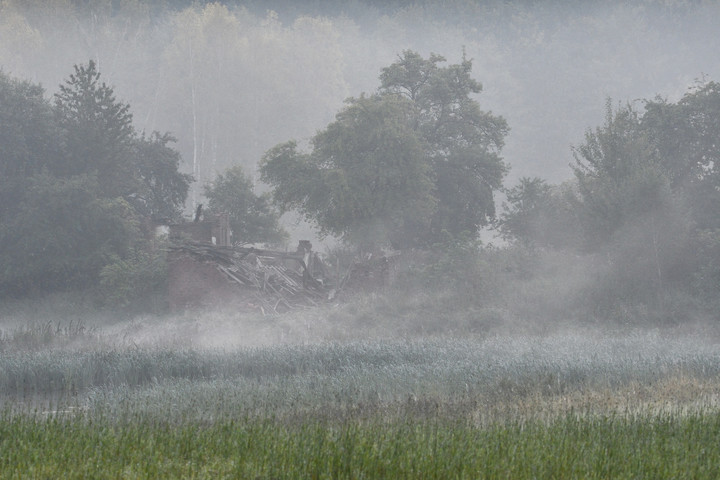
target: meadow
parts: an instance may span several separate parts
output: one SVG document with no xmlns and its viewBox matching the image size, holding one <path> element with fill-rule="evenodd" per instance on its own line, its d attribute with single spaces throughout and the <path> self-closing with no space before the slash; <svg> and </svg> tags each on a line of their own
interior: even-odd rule
<svg viewBox="0 0 720 480">
<path fill-rule="evenodd" d="M 447 334 L 430 334 L 395 325 L 392 332 L 369 318 L 337 325 L 338 318 L 363 318 L 365 309 L 358 304 L 280 317 L 241 317 L 227 312 L 190 312 L 183 315 L 124 319 L 79 317 L 38 321 L 5 312 L 0 339 L 0 478 L 651 478 L 717 478 L 720 473 L 720 338 L 713 327 L 647 329 L 618 327 L 609 331 L 569 326 L 539 333 L 519 333 L 498 328 L 479 331 L 449 329 Z"/>
</svg>

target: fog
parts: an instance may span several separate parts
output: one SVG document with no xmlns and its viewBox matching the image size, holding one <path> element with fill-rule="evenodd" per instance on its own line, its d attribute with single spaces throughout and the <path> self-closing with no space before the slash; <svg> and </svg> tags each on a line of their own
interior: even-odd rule
<svg viewBox="0 0 720 480">
<path fill-rule="evenodd" d="M 187 170 L 198 179 L 190 202 L 199 202 L 200 187 L 228 166 L 242 164 L 251 174 L 265 150 L 288 139 L 306 140 L 333 119 L 346 97 L 376 90 L 380 69 L 392 63 L 403 50 L 412 49 L 426 56 L 432 52 L 445 56 L 450 64 L 460 61 L 464 50 L 473 61 L 473 76 L 484 85 L 478 100 L 482 108 L 506 118 L 511 128 L 502 156 L 512 168 L 507 183 L 521 176 L 540 176 L 556 183 L 570 177 L 570 146 L 582 142 L 584 131 L 602 122 L 606 98 L 619 102 L 662 96 L 676 100 L 699 78 L 719 79 L 717 56 L 720 38 L 716 35 L 720 13 L 719 2 L 651 1 L 617 2 L 493 2 L 489 3 L 435 2 L 230 2 L 183 8 L 179 2 L 90 2 L 13 0 L 2 3 L 0 18 L 0 67 L 8 74 L 41 83 L 51 95 L 76 64 L 97 60 L 104 81 L 114 86 L 117 97 L 131 105 L 138 131 L 170 131 L 177 139 Z"/>
<path fill-rule="evenodd" d="M 442 0 L 232 0 L 0 0 L 0 451 L 0 471 L 67 477 L 399 478 L 507 477 L 561 477 L 569 471 L 611 478 L 623 461 L 630 472 L 708 472 L 717 433 L 720 385 L 720 0 Z"/>
<path fill-rule="evenodd" d="M 404 50 L 415 50 L 425 58 L 432 52 L 445 56 L 448 64 L 459 63 L 464 55 L 473 62 L 472 76 L 483 84 L 483 91 L 476 97 L 482 109 L 505 118 L 510 128 L 501 156 L 511 168 L 504 185 L 511 186 L 521 177 L 539 176 L 554 184 L 572 178 L 572 146 L 583 143 L 585 132 L 603 123 L 609 98 L 612 104 L 634 103 L 659 96 L 676 102 L 699 80 L 720 80 L 720 35 L 720 2 L 662 1 L 554 2 L 377 2 L 369 0 L 286 2 L 179 2 L 36 0 L 6 0 L 0 4 L 0 67 L 5 74 L 42 84 L 50 98 L 76 65 L 95 60 L 104 81 L 113 86 L 116 97 L 131 106 L 135 129 L 148 135 L 154 131 L 171 132 L 182 155 L 182 169 L 196 178 L 186 205 L 188 213 L 204 201 L 201 188 L 230 166 L 241 165 L 253 178 L 259 191 L 268 189 L 258 181 L 256 168 L 265 151 L 292 138 L 303 144 L 332 121 L 345 99 L 378 89 L 380 69 L 393 63 Z M 509 308 L 514 283 L 494 297 L 507 296 L 500 316 L 517 318 L 538 308 L 530 299 L 543 299 L 548 318 L 583 296 L 582 287 L 607 266 L 594 259 L 560 260 L 556 268 L 554 285 L 526 285 L 525 307 Z M 282 340 L 284 326 L 269 332 L 259 330 L 257 342 Z M 315 339 L 320 329 L 299 321 L 288 327 L 296 338 L 304 328 Z M 559 292 L 565 292 L 555 312 L 550 299 Z M 494 265 L 497 271 L 515 272 L 514 266 Z M 194 323 L 179 321 L 192 332 Z"/>
</svg>

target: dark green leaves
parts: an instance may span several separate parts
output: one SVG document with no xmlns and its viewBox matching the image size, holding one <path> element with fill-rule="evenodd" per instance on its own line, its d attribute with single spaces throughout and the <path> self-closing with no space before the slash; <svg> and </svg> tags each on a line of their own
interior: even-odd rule
<svg viewBox="0 0 720 480">
<path fill-rule="evenodd" d="M 42 88 L 0 76 L 0 294 L 24 295 L 96 285 L 101 269 L 109 263 L 122 261 L 134 247 L 143 242 L 138 225 L 152 217 L 177 218 L 186 198 L 190 177 L 179 172 L 179 154 L 167 145 L 174 139 L 168 135 L 153 134 L 150 138 L 138 137 L 133 128 L 129 105 L 117 101 L 112 88 L 101 82 L 95 63 L 91 61 L 86 65 L 75 66 L 74 72 L 56 95 L 54 105 L 44 99 Z"/>
<path fill-rule="evenodd" d="M 87 66 L 75 65 L 75 73 L 71 75 L 55 96 L 55 105 L 59 123 L 65 132 L 64 162 L 55 165 L 52 171 L 59 175 L 74 175 L 91 171 L 97 172 L 98 180 L 106 193 L 111 196 L 126 195 L 135 187 L 132 181 L 132 168 L 130 158 L 130 148 L 134 133 L 132 126 L 132 116 L 129 112 L 129 105 L 116 101 L 112 88 L 101 82 L 95 63 L 91 60 Z"/>
<path fill-rule="evenodd" d="M 219 175 L 211 184 L 205 186 L 204 194 L 209 201 L 209 210 L 214 213 L 226 213 L 230 215 L 230 222 L 233 243 L 248 244 L 261 242 L 274 243 L 281 243 L 288 234 L 279 226 L 279 214 L 271 205 L 268 196 L 255 194 L 252 181 L 245 174 L 240 166 L 236 166 Z"/>
<path fill-rule="evenodd" d="M 282 209 L 297 209 L 308 219 L 316 223 L 323 233 L 340 236 L 359 246 L 388 243 L 397 248 L 433 244 L 446 232 L 456 236 L 464 232 L 473 235 L 494 215 L 493 191 L 499 188 L 507 169 L 498 155 L 508 129 L 503 119 L 482 111 L 471 95 L 480 92 L 481 85 L 470 76 L 472 63 L 464 58 L 462 64 L 440 67 L 444 57 L 432 55 L 426 60 L 413 51 L 404 51 L 395 63 L 383 69 L 378 94 L 349 99 L 346 107 L 337 114 L 336 120 L 312 139 L 313 150 L 308 154 L 298 153 L 296 143 L 288 142 L 268 151 L 261 166 L 262 179 L 274 187 L 273 199 Z"/>
<path fill-rule="evenodd" d="M 397 97 L 376 96 L 350 99 L 346 108 L 338 114 L 335 121 L 313 138 L 314 151 L 310 154 L 299 154 L 291 142 L 272 149 L 265 155 L 261 169 L 263 180 L 275 186 L 273 195 L 276 202 L 284 208 L 295 207 L 307 218 L 316 221 L 322 232 L 341 236 L 360 245 L 389 242 L 400 246 L 414 243 L 419 235 L 418 228 L 425 224 L 434 207 L 431 175 L 422 139 L 411 127 L 413 105 L 407 100 Z"/>
</svg>

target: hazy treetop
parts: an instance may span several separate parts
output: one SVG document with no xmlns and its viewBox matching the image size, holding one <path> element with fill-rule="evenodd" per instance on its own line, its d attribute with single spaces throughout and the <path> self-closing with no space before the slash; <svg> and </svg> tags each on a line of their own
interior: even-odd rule
<svg viewBox="0 0 720 480">
<path fill-rule="evenodd" d="M 136 129 L 170 131 L 177 137 L 187 170 L 208 181 L 225 167 L 240 163 L 250 174 L 264 151 L 289 137 L 304 141 L 330 122 L 346 97 L 374 90 L 381 68 L 393 62 L 402 51 L 410 48 L 425 56 L 436 52 L 454 63 L 461 60 L 463 47 L 474 66 L 474 75 L 483 85 L 482 108 L 507 118 L 511 130 L 503 155 L 512 168 L 510 178 L 539 175 L 554 181 L 570 177 L 571 145 L 581 142 L 585 130 L 601 122 L 607 96 L 620 101 L 664 95 L 678 100 L 697 77 L 720 78 L 720 66 L 715 60 L 720 41 L 716 33 L 720 16 L 720 2 L 694 2 L 678 0 L 508 2 L 504 1 L 315 0 L 311 1 L 262 0 L 214 2 L 117 0 L 72 1 L 7 0 L 0 4 L 0 68 L 12 75 L 42 83 L 51 95 L 74 64 L 95 60 L 106 81 L 114 86 L 118 97 L 134 106 Z"/>
</svg>

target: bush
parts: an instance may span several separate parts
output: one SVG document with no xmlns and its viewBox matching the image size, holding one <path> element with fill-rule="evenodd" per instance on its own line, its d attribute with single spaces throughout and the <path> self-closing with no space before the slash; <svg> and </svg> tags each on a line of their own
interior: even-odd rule
<svg viewBox="0 0 720 480">
<path fill-rule="evenodd" d="M 166 250 L 156 245 L 136 247 L 126 259 L 115 257 L 115 261 L 105 266 L 102 270 L 100 276 L 100 300 L 103 305 L 115 308 L 130 309 L 158 307 L 160 302 L 164 307 L 164 301 L 158 298 L 164 298 L 167 284 L 167 271 Z"/>
</svg>

